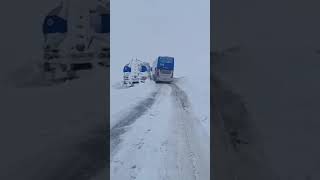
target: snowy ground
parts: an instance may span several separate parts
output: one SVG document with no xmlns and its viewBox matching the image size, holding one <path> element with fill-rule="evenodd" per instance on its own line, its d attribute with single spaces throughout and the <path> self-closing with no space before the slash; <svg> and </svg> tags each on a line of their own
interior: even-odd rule
<svg viewBox="0 0 320 180">
<path fill-rule="evenodd" d="M 216 41 L 212 41 L 212 47 L 217 48 L 231 47 L 233 41 L 239 43 L 240 51 L 221 58 L 214 70 L 224 83 L 228 85 L 233 92 L 240 95 L 245 102 L 251 123 L 255 128 L 249 128 L 256 131 L 252 136 L 258 146 L 252 145 L 252 149 L 257 149 L 261 144 L 266 158 L 261 162 L 262 167 L 266 164 L 272 169 L 265 174 L 272 177 L 271 179 L 290 179 L 294 180 L 303 179 L 320 179 L 319 153 L 320 147 L 317 139 L 320 135 L 319 106 L 320 98 L 319 94 L 320 58 L 317 52 L 320 46 L 319 23 L 314 23 L 319 18 L 318 2 L 313 0 L 303 4 L 296 1 L 279 1 L 275 0 L 267 1 L 260 1 L 248 0 L 242 1 L 230 0 L 228 1 L 214 1 L 212 7 L 214 14 L 213 22 Z M 243 163 L 247 163 L 248 159 L 238 155 L 241 163 L 237 168 L 243 168 Z M 248 174 L 252 173 L 252 169 L 247 169 Z M 257 159 L 253 155 L 248 158 Z M 220 162 L 226 162 L 222 157 Z M 245 177 L 240 179 L 250 179 Z M 230 164 L 235 162 L 231 160 Z"/>
<path fill-rule="evenodd" d="M 210 60 L 209 7 L 210 1 L 206 0 L 196 1 L 174 1 L 166 0 L 162 1 L 125 0 L 111 2 L 111 37 L 110 41 L 111 51 L 110 71 L 111 89 L 111 160 L 111 178 L 116 180 L 129 179 L 150 179 L 154 180 L 161 179 L 199 179 L 204 180 L 209 179 L 210 139 L 210 99 Z M 158 56 L 171 56 L 175 58 L 174 76 L 176 80 L 173 85 L 163 84 L 147 84 L 127 89 L 115 88 L 122 79 L 122 68 L 134 57 L 151 64 Z M 185 94 L 187 98 L 182 98 L 177 92 Z M 184 108 L 186 102 L 188 102 L 188 109 Z"/>
<path fill-rule="evenodd" d="M 31 68 L 23 68 L 27 71 L 17 71 L 14 75 L 20 78 L 6 78 L 4 82 L 0 87 L 5 96 L 3 96 L 0 104 L 2 108 L 1 118 L 2 122 L 1 129 L 1 140 L 2 144 L 0 156 L 2 162 L 1 167 L 0 179 L 24 179 L 28 180 L 47 179 L 85 179 L 96 174 L 96 172 L 106 166 L 107 158 L 106 136 L 107 128 L 107 116 L 106 99 L 107 95 L 106 88 L 106 70 L 102 68 L 96 71 L 83 73 L 82 78 L 69 82 L 48 86 L 41 83 L 37 84 L 34 82 L 32 86 L 22 83 L 23 78 L 36 73 L 32 72 L 26 72 Z M 9 75 L 3 77 L 12 77 L 10 73 Z"/>
<path fill-rule="evenodd" d="M 194 113 L 200 121 L 208 136 L 210 136 L 210 87 L 209 89 L 210 82 L 209 75 L 207 76 L 201 76 L 190 78 L 182 77 L 177 79 L 176 83 L 181 89 L 187 93 L 190 101 L 193 106 L 193 111 Z"/>
<path fill-rule="evenodd" d="M 119 89 L 115 88 L 111 89 L 111 94 L 115 96 L 111 99 L 111 112 L 112 116 L 111 121 L 111 179 L 155 179 L 181 179 L 185 180 L 192 179 L 209 179 L 210 174 L 209 170 L 210 148 L 210 138 L 208 134 L 209 127 L 204 127 L 199 115 L 194 112 L 193 105 L 185 91 L 175 84 L 155 84 L 153 81 L 127 89 Z M 127 97 L 119 95 L 126 93 L 131 99 L 133 103 L 126 103 Z M 181 78 L 176 80 L 177 84 L 186 84 Z M 207 113 L 203 110 L 202 114 Z"/>
<path fill-rule="evenodd" d="M 148 81 L 147 80 L 145 84 L 137 84 L 132 88 L 127 88 L 123 86 L 121 86 L 121 83 L 116 83 L 111 86 L 110 97 L 111 106 L 110 109 L 111 115 L 111 119 L 110 124 L 111 128 L 116 124 L 121 117 L 126 115 L 126 114 L 130 112 L 131 108 L 137 105 L 147 97 L 151 95 L 151 94 L 155 92 L 155 84 L 152 82 Z"/>
</svg>

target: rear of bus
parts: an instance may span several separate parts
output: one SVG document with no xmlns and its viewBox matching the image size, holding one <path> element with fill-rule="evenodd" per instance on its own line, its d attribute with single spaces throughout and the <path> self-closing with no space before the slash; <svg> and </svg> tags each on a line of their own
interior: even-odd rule
<svg viewBox="0 0 320 180">
<path fill-rule="evenodd" d="M 171 82 L 173 81 L 174 65 L 174 59 L 173 57 L 165 56 L 162 56 L 158 57 L 155 63 L 154 74 L 154 81 L 157 82 Z"/>
</svg>

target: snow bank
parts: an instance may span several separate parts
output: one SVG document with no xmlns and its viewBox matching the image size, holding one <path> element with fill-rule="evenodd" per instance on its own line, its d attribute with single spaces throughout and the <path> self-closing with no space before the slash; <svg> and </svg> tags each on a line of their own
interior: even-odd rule
<svg viewBox="0 0 320 180">
<path fill-rule="evenodd" d="M 208 135 L 210 137 L 210 64 L 209 53 L 207 58 L 206 56 L 197 59 L 200 60 L 194 60 L 195 63 L 182 63 L 177 62 L 177 67 L 179 64 L 180 68 L 175 72 L 175 76 L 177 79 L 176 84 L 183 90 L 187 93 L 189 100 L 192 105 L 192 109 L 195 115 L 199 119 Z"/>
</svg>

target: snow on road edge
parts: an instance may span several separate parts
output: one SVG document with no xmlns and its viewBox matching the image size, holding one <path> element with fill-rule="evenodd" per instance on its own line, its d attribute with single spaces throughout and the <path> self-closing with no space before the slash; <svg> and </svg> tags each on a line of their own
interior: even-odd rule
<svg viewBox="0 0 320 180">
<path fill-rule="evenodd" d="M 192 79 L 184 77 L 180 77 L 175 79 L 175 84 L 182 90 L 186 93 L 191 104 L 190 106 L 191 110 L 195 116 L 199 119 L 203 128 L 208 136 L 210 137 L 210 87 L 207 85 L 210 85 L 210 81 L 205 81 L 199 80 L 195 81 L 194 78 Z"/>
</svg>

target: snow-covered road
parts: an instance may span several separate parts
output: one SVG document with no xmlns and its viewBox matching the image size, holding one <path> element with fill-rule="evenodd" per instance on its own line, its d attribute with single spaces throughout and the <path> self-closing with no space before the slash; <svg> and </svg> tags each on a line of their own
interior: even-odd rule
<svg viewBox="0 0 320 180">
<path fill-rule="evenodd" d="M 111 128 L 111 162 L 110 166 L 111 179 L 116 180 L 129 179 L 150 180 L 148 179 L 159 180 L 163 179 L 170 180 L 193 180 L 197 179 L 204 180 L 209 179 L 210 173 L 209 169 L 210 167 L 210 138 L 204 129 L 199 120 L 193 113 L 186 93 L 174 84 L 152 84 L 154 88 L 150 94 L 129 110 L 126 115 L 118 116 L 122 118 Z"/>
</svg>

